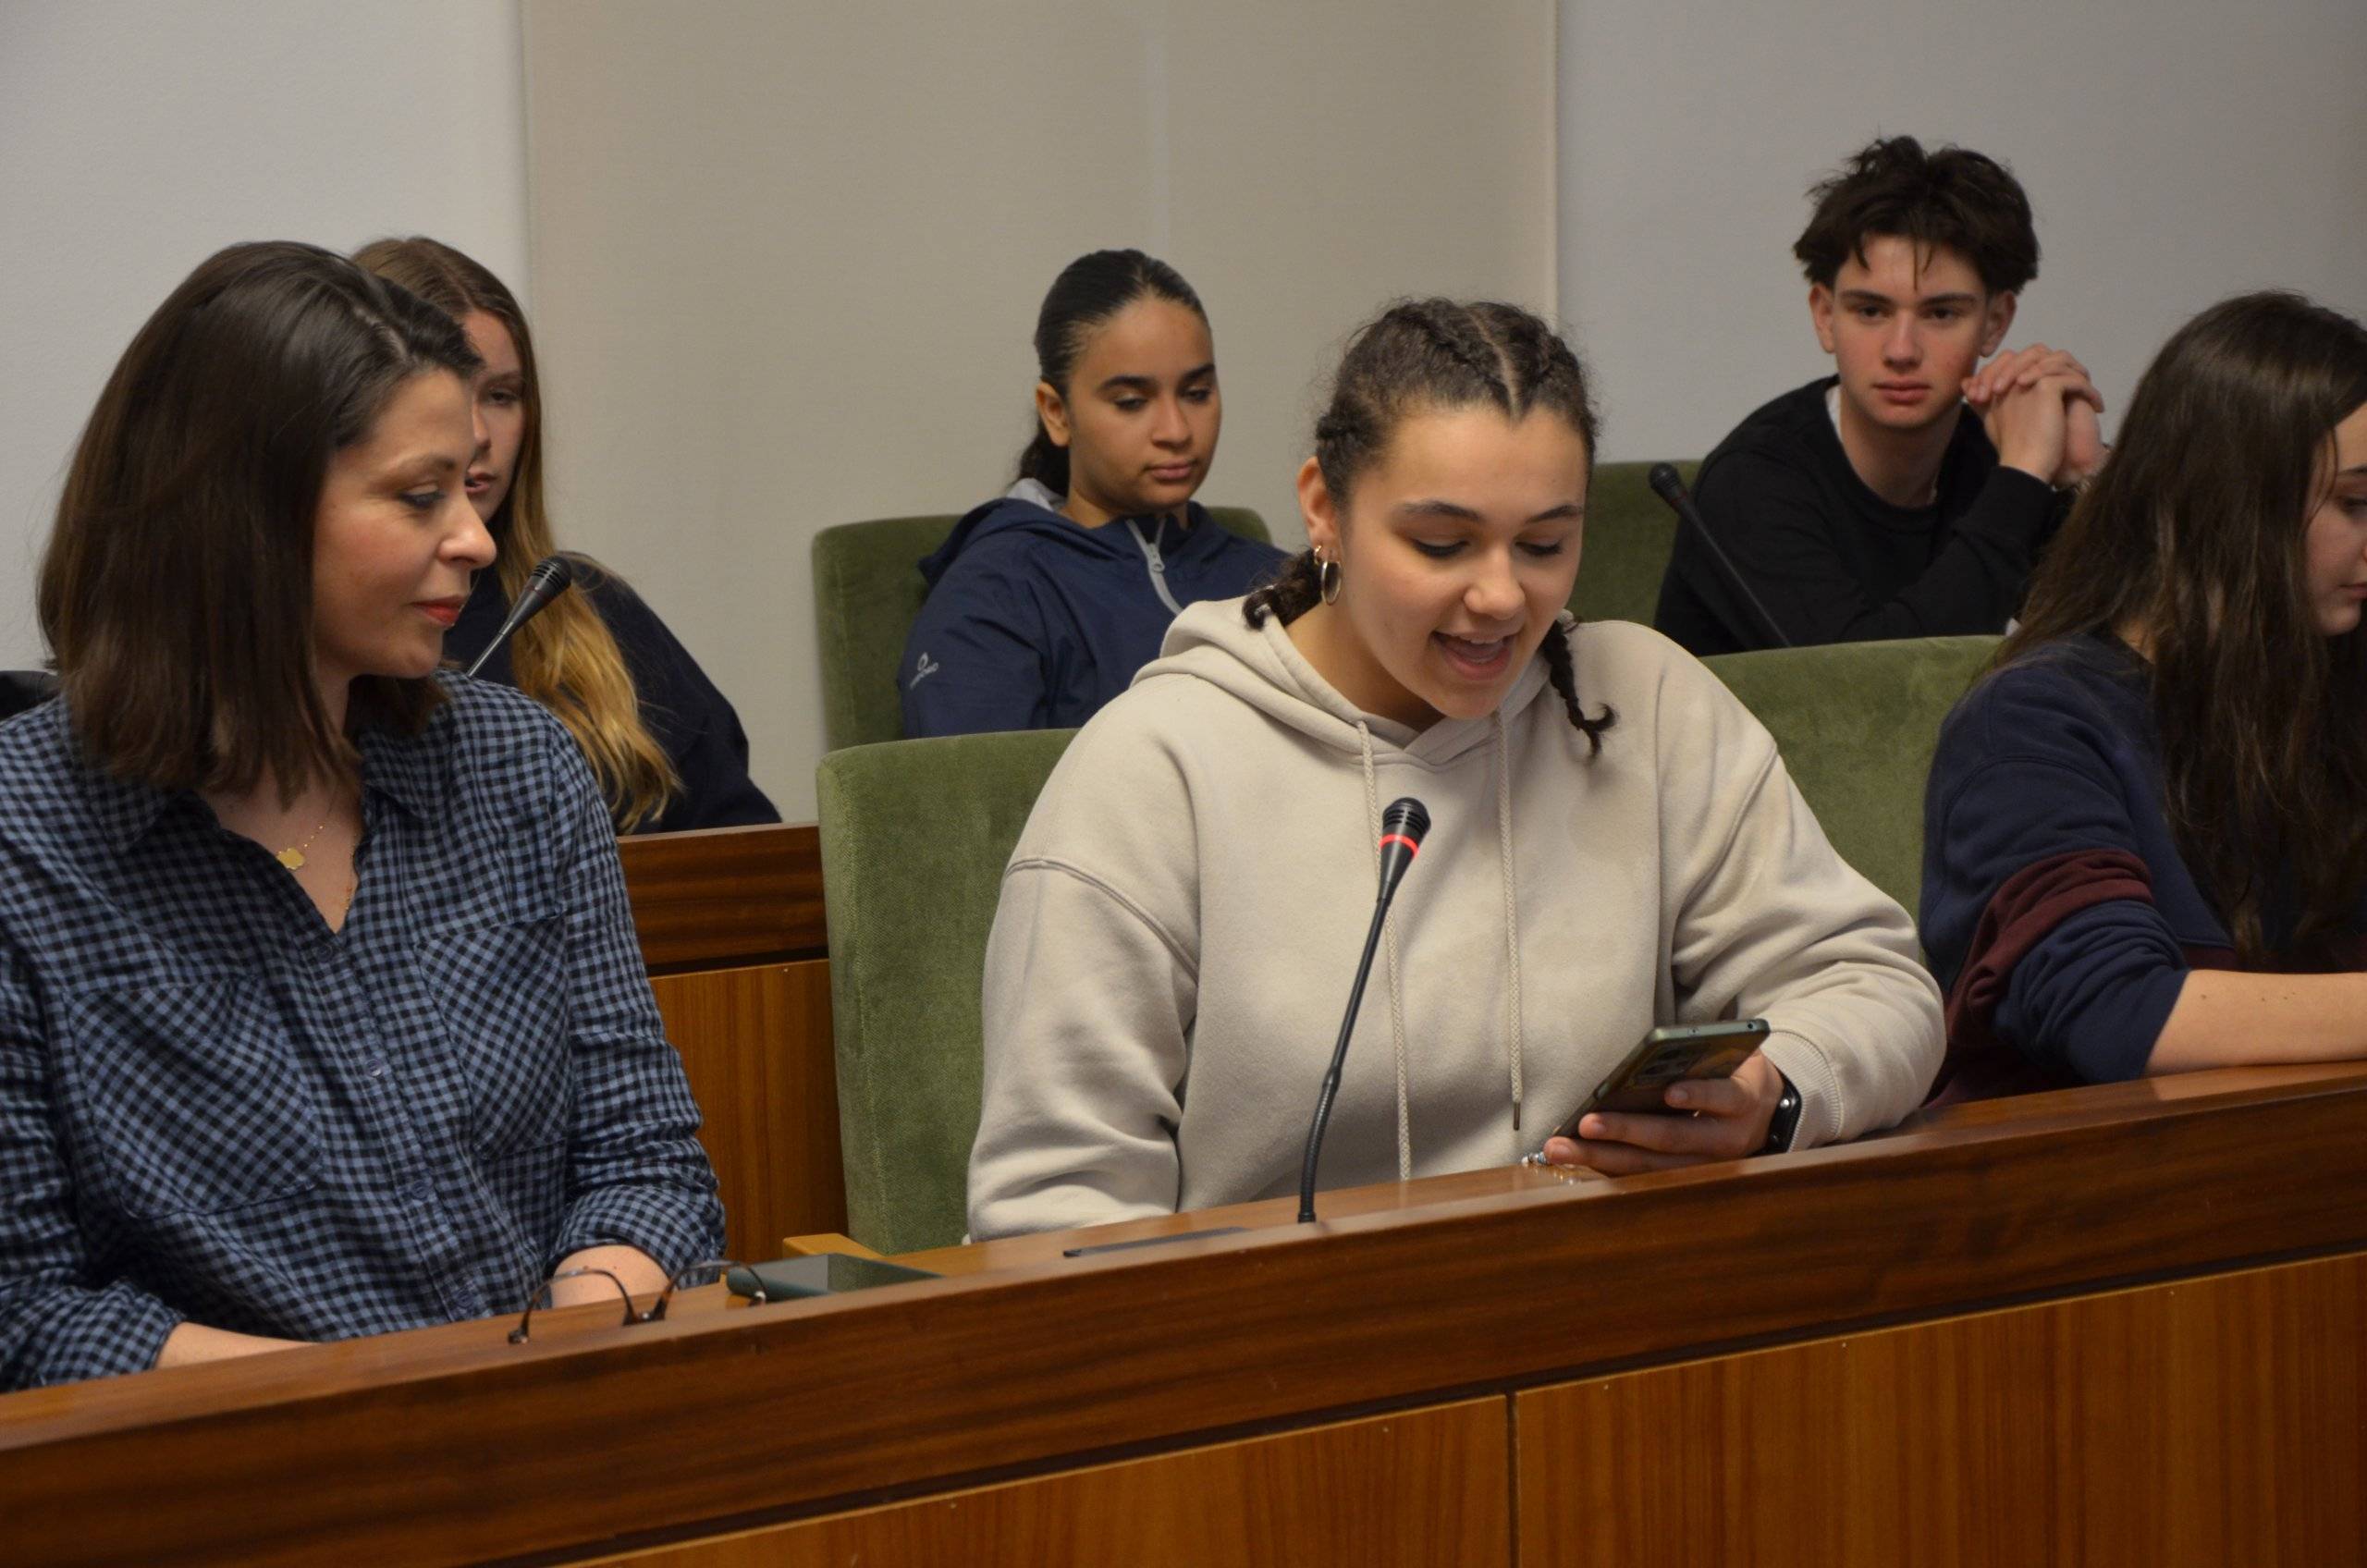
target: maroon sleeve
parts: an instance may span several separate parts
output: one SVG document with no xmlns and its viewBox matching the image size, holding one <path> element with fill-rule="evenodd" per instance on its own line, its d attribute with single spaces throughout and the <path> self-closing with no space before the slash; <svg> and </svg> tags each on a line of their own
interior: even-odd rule
<svg viewBox="0 0 2367 1568">
<path fill-rule="evenodd" d="M 2093 849 L 2056 854 L 2033 863 L 2009 876 L 1985 906 L 1946 1007 L 1947 1052 L 1931 1100 L 1936 1104 L 2072 1085 L 2079 1080 L 2039 1067 L 1994 1033 L 1995 1011 L 2005 998 L 2016 965 L 2069 915 L 2113 900 L 2153 902 L 2149 869 L 2138 856 L 2122 851 Z"/>
</svg>

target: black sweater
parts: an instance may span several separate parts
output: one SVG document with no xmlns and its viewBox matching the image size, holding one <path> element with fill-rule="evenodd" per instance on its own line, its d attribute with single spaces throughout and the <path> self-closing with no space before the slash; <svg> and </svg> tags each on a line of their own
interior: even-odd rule
<svg viewBox="0 0 2367 1568">
<path fill-rule="evenodd" d="M 1835 378 L 1827 377 L 1780 397 L 1750 415 L 1705 459 L 1695 489 L 1701 517 L 1788 641 L 1797 645 L 2002 631 L 2017 611 L 2038 556 L 2065 510 L 2048 484 L 2002 465 L 1977 416 L 1964 412 L 1942 462 L 1936 504 L 1917 509 L 1891 506 L 1859 480 L 1842 446 L 1825 401 Z M 1779 643 L 1690 530 L 1680 530 L 1662 588 L 1655 626 L 1698 655 L 1770 647 Z"/>
<path fill-rule="evenodd" d="M 669 756 L 683 786 L 661 815 L 632 830 L 643 833 L 779 822 L 779 813 L 748 776 L 748 742 L 732 706 L 653 610 L 619 579 L 604 572 L 579 570 L 579 586 L 616 639 L 635 688 L 641 719 Z M 444 642 L 446 655 L 464 668 L 492 640 L 509 608 L 494 571 L 477 572 L 468 603 Z M 478 678 L 516 685 L 507 644 L 490 658 Z"/>
</svg>

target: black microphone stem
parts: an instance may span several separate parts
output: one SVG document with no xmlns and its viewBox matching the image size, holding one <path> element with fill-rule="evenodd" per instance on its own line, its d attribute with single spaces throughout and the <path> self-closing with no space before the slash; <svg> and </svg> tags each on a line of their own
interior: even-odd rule
<svg viewBox="0 0 2367 1568">
<path fill-rule="evenodd" d="M 573 570 L 565 557 L 554 555 L 537 563 L 514 605 L 491 640 L 463 671 L 472 678 L 522 625 L 538 614 L 550 602 L 568 590 L 573 580 Z"/>
<path fill-rule="evenodd" d="M 1300 1193 L 1299 1223 L 1315 1220 L 1314 1195 L 1320 1146 L 1342 1076 L 1345 1057 L 1374 956 L 1384 931 L 1386 914 L 1397 886 L 1393 881 L 1378 895 L 1375 912 L 1352 987 L 1349 1004 L 1327 1072 L 1323 1078 L 1304 1158 Z"/>
<path fill-rule="evenodd" d="M 1737 589 L 1779 647 L 1795 647 L 1705 521 L 1673 464 L 1656 464 L 1648 474 L 1648 484 L 1676 514 L 1682 526 L 1687 529 L 1706 546 L 1732 587 Z"/>
</svg>

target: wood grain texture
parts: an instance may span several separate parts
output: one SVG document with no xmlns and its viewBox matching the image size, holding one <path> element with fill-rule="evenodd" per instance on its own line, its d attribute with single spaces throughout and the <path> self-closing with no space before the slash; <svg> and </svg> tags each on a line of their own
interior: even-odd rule
<svg viewBox="0 0 2367 1568">
<path fill-rule="evenodd" d="M 827 961 L 662 975 L 651 984 L 704 1118 L 700 1137 L 717 1170 L 726 1214 L 730 1256 L 752 1261 L 774 1258 L 785 1235 L 842 1230 L 846 1222 L 835 1078 L 829 1069 L 830 995 Z"/>
<path fill-rule="evenodd" d="M 2026 1568 L 2041 1564 L 2225 1568 L 2229 1565 L 2355 1563 L 2367 1552 L 2367 1387 L 2361 1358 L 2367 1329 L 2367 1258 L 2352 1256 L 2002 1311 L 1527 1391 L 1515 1396 L 1523 1568 L 1756 1564 L 1765 1568 Z"/>
<path fill-rule="evenodd" d="M 817 828 L 812 823 L 709 829 L 624 838 L 618 842 L 644 963 L 653 974 L 821 957 L 828 951 Z"/>
<path fill-rule="evenodd" d="M 0 1399 L 0 1508 L 13 1550 L 31 1562 L 304 1563 L 325 1553 L 428 1565 L 644 1547 L 1318 1423 L 2240 1267 L 2367 1249 L 2367 1066 L 2200 1074 L 2153 1096 L 2080 1091 L 2032 1097 L 2018 1113 L 1842 1147 L 1659 1175 L 1537 1187 L 1083 1259 L 1051 1259 L 822 1301 L 696 1314 L 638 1328 L 562 1313 L 526 1347 L 509 1346 L 503 1323 L 475 1323 Z"/>
<path fill-rule="evenodd" d="M 826 1231 L 810 1233 L 783 1235 L 779 1242 L 779 1256 L 790 1257 L 838 1254 L 882 1260 L 884 1256 L 840 1232 Z"/>
<path fill-rule="evenodd" d="M 840 1568 L 846 1564 L 961 1563 L 975 1568 L 1264 1568 L 1282 1562 L 1306 1568 L 1503 1568 L 1510 1556 L 1508 1426 L 1503 1400 L 1491 1398 L 1071 1472 L 668 1549 L 597 1560 L 607 1568 Z"/>
</svg>

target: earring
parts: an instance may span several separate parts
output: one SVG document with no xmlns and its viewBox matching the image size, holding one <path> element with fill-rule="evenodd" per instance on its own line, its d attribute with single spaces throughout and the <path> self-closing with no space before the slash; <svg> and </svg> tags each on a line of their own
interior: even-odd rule
<svg viewBox="0 0 2367 1568">
<path fill-rule="evenodd" d="M 1325 557 L 1318 548 L 1314 553 L 1318 567 L 1318 587 L 1322 602 L 1328 605 L 1336 603 L 1342 592 L 1343 574 L 1343 568 L 1337 559 Z"/>
</svg>

